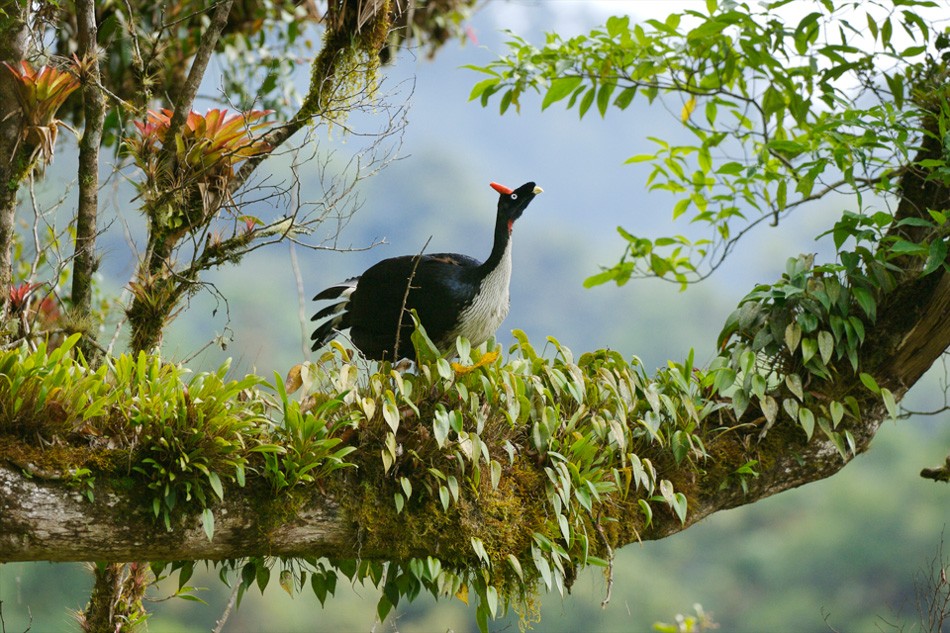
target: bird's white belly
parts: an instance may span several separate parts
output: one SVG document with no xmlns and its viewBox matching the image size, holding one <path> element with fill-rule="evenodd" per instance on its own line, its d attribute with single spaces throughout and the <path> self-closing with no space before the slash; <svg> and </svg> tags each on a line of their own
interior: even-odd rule
<svg viewBox="0 0 950 633">
<path fill-rule="evenodd" d="M 508 314 L 510 305 L 509 288 L 511 273 L 511 244 L 510 241 L 501 261 L 497 267 L 483 279 L 480 289 L 473 302 L 460 313 L 459 323 L 446 343 L 453 344 L 457 336 L 463 336 L 470 341 L 473 346 L 479 345 L 493 336 Z"/>
</svg>

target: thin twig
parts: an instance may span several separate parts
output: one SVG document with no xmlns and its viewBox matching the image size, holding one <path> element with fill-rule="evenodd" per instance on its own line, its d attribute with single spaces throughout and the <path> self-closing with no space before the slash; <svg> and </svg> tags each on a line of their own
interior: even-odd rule
<svg viewBox="0 0 950 633">
<path fill-rule="evenodd" d="M 293 241 L 289 242 L 289 254 L 291 266 L 295 282 L 298 300 L 298 318 L 301 328 L 302 353 L 305 357 L 309 351 L 307 332 L 306 305 L 304 293 L 304 286 L 300 267 Z"/>
<path fill-rule="evenodd" d="M 430 234 L 419 253 L 414 257 L 413 266 L 410 275 L 407 280 L 405 292 L 403 297 L 396 328 L 396 335 L 393 353 L 393 361 L 397 361 L 398 350 L 400 345 L 402 318 L 403 313 L 406 309 L 408 297 L 418 264 L 421 258 L 432 238 Z"/>
<path fill-rule="evenodd" d="M 225 609 L 220 617 L 217 621 L 212 633 L 221 633 L 227 621 L 236 602 L 237 594 L 241 584 L 240 582 L 235 582 Z"/>
<path fill-rule="evenodd" d="M 600 537 L 602 543 L 606 551 L 608 567 L 607 568 L 607 583 L 605 596 L 601 603 L 601 608 L 606 608 L 610 601 L 612 596 L 612 591 L 614 579 L 614 555 L 613 550 L 609 543 L 607 536 L 599 520 L 594 518 L 592 513 L 589 510 L 588 513 Z"/>
</svg>

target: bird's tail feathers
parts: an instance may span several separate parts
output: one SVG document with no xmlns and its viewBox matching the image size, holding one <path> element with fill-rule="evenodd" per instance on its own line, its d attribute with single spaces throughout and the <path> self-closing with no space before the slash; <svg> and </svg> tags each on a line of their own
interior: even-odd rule
<svg viewBox="0 0 950 633">
<path fill-rule="evenodd" d="M 340 300 L 320 310 L 312 317 L 310 321 L 326 320 L 317 327 L 312 334 L 310 339 L 314 342 L 311 349 L 315 351 L 329 342 L 340 331 L 349 327 L 348 301 L 350 296 L 355 289 L 359 278 L 355 277 L 328 288 L 319 293 L 314 297 L 314 301 L 325 300 L 340 299 Z"/>
<path fill-rule="evenodd" d="M 354 291 L 359 280 L 359 277 L 354 277 L 327 288 L 314 296 L 313 301 L 329 300 L 341 297 L 348 299 L 350 294 Z"/>
</svg>

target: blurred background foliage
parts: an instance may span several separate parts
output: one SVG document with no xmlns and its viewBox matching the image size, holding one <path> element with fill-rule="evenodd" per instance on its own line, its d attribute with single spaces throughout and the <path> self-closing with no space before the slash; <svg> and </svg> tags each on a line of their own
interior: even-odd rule
<svg viewBox="0 0 950 633">
<path fill-rule="evenodd" d="M 642 358 L 648 367 L 660 366 L 695 349 L 698 363 L 710 358 L 724 319 L 754 283 L 776 280 L 790 255 L 833 252 L 830 240 L 813 240 L 849 201 L 830 198 L 789 218 L 777 229 L 760 229 L 711 278 L 681 294 L 676 285 L 656 280 L 585 290 L 581 283 L 601 265 L 614 263 L 624 248 L 614 233 L 617 224 L 634 225 L 643 235 L 667 230 L 671 199 L 644 191 L 647 167 L 622 163 L 646 148 L 648 134 L 677 141 L 677 115 L 641 104 L 598 120 L 553 107 L 541 115 L 535 107 L 505 118 L 466 100 L 476 78 L 462 64 L 485 64 L 502 52 L 502 28 L 538 40 L 542 30 L 555 30 L 566 36 L 588 30 L 620 10 L 654 18 L 677 3 L 564 1 L 545 3 L 518 1 L 487 3 L 465 23 L 466 45 L 450 43 L 431 61 L 426 48 L 401 52 L 397 63 L 384 69 L 381 90 L 411 103 L 400 159 L 362 186 L 364 205 L 341 234 L 338 246 L 361 248 L 385 239 L 384 244 L 366 251 L 335 253 L 280 247 L 249 253 L 240 266 L 213 272 L 207 278 L 221 295 L 200 294 L 169 328 L 164 348 L 168 358 L 183 359 L 210 341 L 227 341 L 226 349 L 211 344 L 189 364 L 196 369 L 211 369 L 233 356 L 235 373 L 283 371 L 308 357 L 309 300 L 316 290 L 352 275 L 383 257 L 418 252 L 431 235 L 431 251 L 453 250 L 484 258 L 490 248 L 494 196 L 487 186 L 492 179 L 512 186 L 535 179 L 546 191 L 517 226 L 511 313 L 497 337 L 507 345 L 512 327 L 523 329 L 536 344 L 551 334 L 576 352 L 605 347 Z M 629 546 L 619 553 L 612 602 L 601 610 L 605 582 L 597 570 L 585 570 L 569 598 L 543 597 L 540 631 L 641 631 L 701 604 L 724 631 L 875 631 L 916 623 L 915 575 L 926 573 L 950 518 L 950 489 L 919 478 L 919 469 L 941 463 L 950 444 L 949 414 L 888 422 L 869 451 L 835 477 L 749 506 L 717 514 L 696 527 L 661 541 Z M 263 596 L 250 591 L 226 624 L 225 631 L 475 631 L 474 605 L 424 598 L 399 606 L 384 624 L 374 624 L 377 589 L 341 584 L 323 609 L 309 590 L 291 598 L 274 582 Z M 79 564 L 0 564 L 0 597 L 6 632 L 76 630 L 69 612 L 85 606 L 92 578 Z M 126 182 L 106 193 L 116 202 L 101 241 L 100 293 L 119 295 L 132 274 L 135 261 L 128 242 L 143 234 L 139 216 L 124 211 L 134 194 Z M 177 599 L 154 603 L 148 631 L 208 631 L 225 609 L 230 592 L 212 573 L 197 573 L 191 582 L 208 605 Z M 67 188 L 64 209 L 73 208 L 76 148 L 61 138 L 57 158 L 36 193 L 57 200 Z M 906 398 L 904 405 L 919 411 L 942 407 L 948 372 L 939 363 Z M 274 201 L 260 201 L 247 213 L 272 217 L 281 213 Z M 295 83 L 305 87 L 309 69 L 304 59 L 290 68 Z M 303 174 L 299 199 L 319 199 L 319 193 Z M 325 149 L 345 148 L 352 137 L 338 130 Z M 491 630 L 516 630 L 517 615 L 492 623 Z M 373 128 L 373 120 L 362 113 L 349 123 L 356 130 Z M 220 76 L 207 80 L 207 94 L 215 94 L 225 85 Z M 285 167 L 277 156 L 265 166 L 277 178 Z M 170 583 L 150 592 L 158 600 L 175 592 Z M 297 260 L 302 290 L 292 270 Z"/>
</svg>

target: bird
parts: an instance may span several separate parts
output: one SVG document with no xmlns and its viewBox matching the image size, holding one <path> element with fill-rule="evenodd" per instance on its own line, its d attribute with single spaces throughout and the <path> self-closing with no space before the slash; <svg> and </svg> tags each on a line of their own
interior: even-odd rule
<svg viewBox="0 0 950 633">
<path fill-rule="evenodd" d="M 463 254 L 443 253 L 400 256 L 380 261 L 361 274 L 325 289 L 314 296 L 313 301 L 336 301 L 315 313 L 311 321 L 321 321 L 311 336 L 313 352 L 326 344 L 340 332 L 348 328 L 351 342 L 367 359 L 396 361 L 416 358 L 411 338 L 414 327 L 411 310 L 415 310 L 420 323 L 438 349 L 444 353 L 453 347 L 458 336 L 464 336 L 475 347 L 492 337 L 509 312 L 509 287 L 512 269 L 511 236 L 514 225 L 534 198 L 544 190 L 533 182 L 528 182 L 515 189 L 493 182 L 489 184 L 499 195 L 492 250 L 484 263 Z"/>
</svg>

